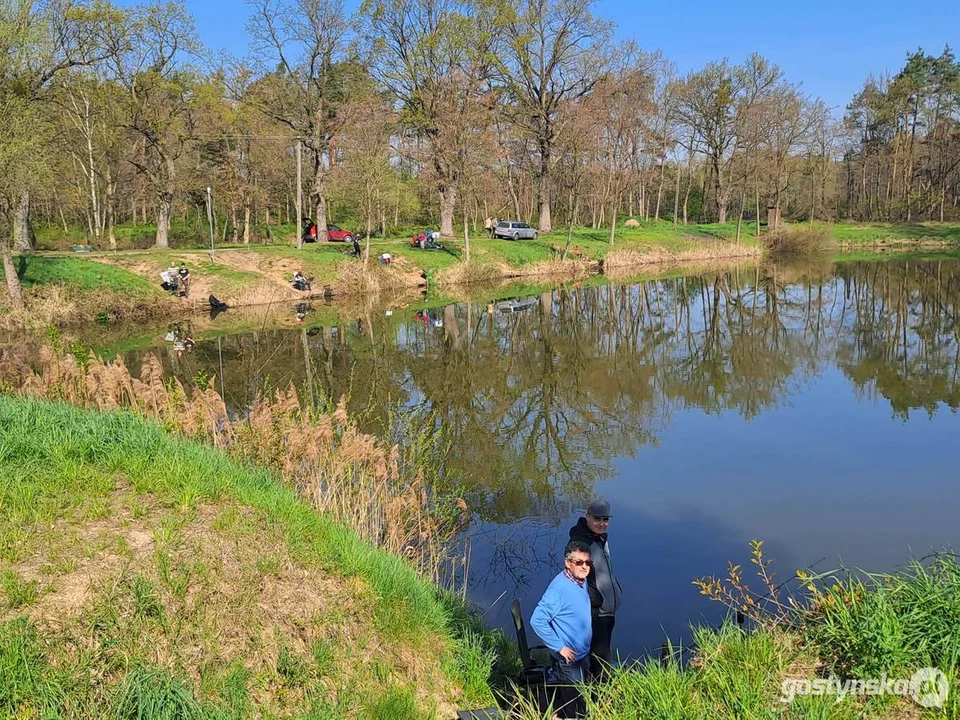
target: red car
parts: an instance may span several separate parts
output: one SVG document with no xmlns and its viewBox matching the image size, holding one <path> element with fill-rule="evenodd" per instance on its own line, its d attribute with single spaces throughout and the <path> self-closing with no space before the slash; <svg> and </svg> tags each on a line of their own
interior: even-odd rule
<svg viewBox="0 0 960 720">
<path fill-rule="evenodd" d="M 344 230 L 337 226 L 333 225 L 327 225 L 327 240 L 331 242 L 353 242 L 353 235 L 350 231 Z M 304 225 L 303 239 L 306 243 L 316 242 L 317 238 L 317 229 L 315 224 L 311 222 Z"/>
<path fill-rule="evenodd" d="M 352 242 L 353 238 L 353 234 L 350 231 L 344 230 L 337 226 L 333 225 L 327 225 L 327 239 L 331 242 Z"/>
</svg>

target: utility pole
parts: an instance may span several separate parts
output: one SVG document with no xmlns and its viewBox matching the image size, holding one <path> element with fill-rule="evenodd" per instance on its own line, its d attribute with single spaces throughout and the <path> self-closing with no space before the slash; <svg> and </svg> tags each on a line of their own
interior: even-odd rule
<svg viewBox="0 0 960 720">
<path fill-rule="evenodd" d="M 302 217 L 302 199 L 302 141 L 298 137 L 296 147 L 297 181 L 296 208 L 296 214 L 295 231 L 297 234 L 297 240 L 296 247 L 301 250 L 303 243 L 303 234 L 301 229 Z"/>
<path fill-rule="evenodd" d="M 215 265 L 215 252 L 214 239 L 213 222 L 212 199 L 212 190 L 209 185 L 207 188 L 207 214 L 211 247 L 211 263 Z"/>
</svg>

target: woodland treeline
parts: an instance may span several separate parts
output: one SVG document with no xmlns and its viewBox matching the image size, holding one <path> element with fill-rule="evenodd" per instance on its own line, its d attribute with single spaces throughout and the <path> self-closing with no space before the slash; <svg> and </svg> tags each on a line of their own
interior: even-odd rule
<svg viewBox="0 0 960 720">
<path fill-rule="evenodd" d="M 246 57 L 215 56 L 204 48 L 184 2 L 162 2 L 120 8 L 104 0 L 5 0 L 0 5 L 0 226 L 8 269 L 11 251 L 30 251 L 36 226 L 82 227 L 89 241 L 116 248 L 118 226 L 148 226 L 158 247 L 168 246 L 176 223 L 206 229 L 207 187 L 211 187 L 217 239 L 248 243 L 272 225 L 297 222 L 297 154 L 301 156 L 302 215 L 376 234 L 427 221 L 449 236 L 482 226 L 486 217 L 526 219 L 544 232 L 570 225 L 601 227 L 628 216 L 685 223 L 764 219 L 769 206 L 791 220 L 950 220 L 960 216 L 960 66 L 950 49 L 911 52 L 896 75 L 869 78 L 846 109 L 830 109 L 762 56 L 712 62 L 683 76 L 663 54 L 615 38 L 613 25 L 596 15 L 591 0 L 368 0 L 350 17 L 339 0 L 251 0 Z"/>
</svg>

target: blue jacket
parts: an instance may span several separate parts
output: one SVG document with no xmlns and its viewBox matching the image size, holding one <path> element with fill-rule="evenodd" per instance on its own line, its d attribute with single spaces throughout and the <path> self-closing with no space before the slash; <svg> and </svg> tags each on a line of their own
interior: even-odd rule
<svg viewBox="0 0 960 720">
<path fill-rule="evenodd" d="M 532 614 L 530 622 L 532 628 L 550 650 L 558 652 L 565 646 L 575 651 L 577 661 L 589 655 L 592 636 L 591 605 L 586 583 L 581 587 L 561 572 L 550 583 Z"/>
</svg>

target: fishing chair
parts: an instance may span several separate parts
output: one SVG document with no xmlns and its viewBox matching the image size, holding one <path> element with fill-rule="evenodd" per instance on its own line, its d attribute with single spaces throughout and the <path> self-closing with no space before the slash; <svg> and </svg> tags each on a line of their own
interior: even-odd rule
<svg viewBox="0 0 960 720">
<path fill-rule="evenodd" d="M 550 709 L 559 712 L 559 717 L 582 717 L 583 700 L 577 689 L 556 683 L 552 671 L 552 663 L 544 665 L 538 662 L 535 656 L 535 651 L 542 651 L 536 655 L 548 655 L 548 649 L 542 645 L 530 647 L 527 641 L 526 631 L 519 600 L 514 600 L 510 608 L 523 667 L 518 678 L 518 690 L 543 711 Z"/>
<path fill-rule="evenodd" d="M 538 663 L 533 656 L 533 650 L 543 650 L 545 655 L 548 651 L 544 645 L 538 645 L 531 648 L 527 641 L 526 631 L 519 600 L 514 600 L 510 607 L 510 612 L 512 617 L 523 667 L 522 673 L 523 679 L 544 682 L 551 666 Z"/>
</svg>

